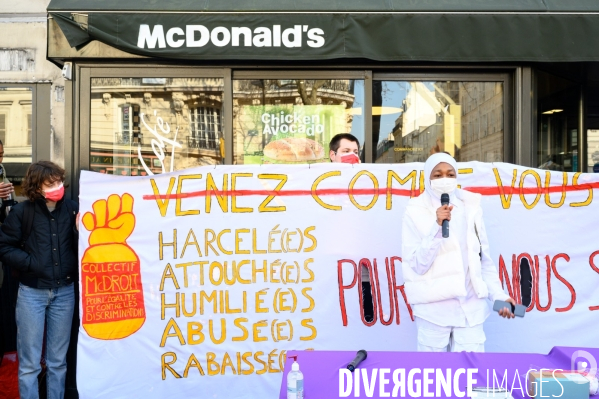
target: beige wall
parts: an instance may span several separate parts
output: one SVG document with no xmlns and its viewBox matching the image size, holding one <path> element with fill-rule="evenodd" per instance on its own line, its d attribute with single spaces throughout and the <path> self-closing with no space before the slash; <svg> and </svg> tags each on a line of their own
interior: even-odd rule
<svg viewBox="0 0 599 399">
<path fill-rule="evenodd" d="M 48 0 L 0 0 L 0 14 L 11 13 L 41 13 L 45 14 L 47 6 L 50 1 Z"/>
<path fill-rule="evenodd" d="M 46 60 L 46 49 L 47 27 L 46 10 L 49 0 L 0 0 L 0 64 L 0 87 L 5 83 L 39 83 L 46 82 L 52 84 L 51 97 L 46 100 L 51 103 L 52 160 L 64 165 L 64 123 L 65 117 L 64 100 L 57 100 L 57 92 L 64 89 L 65 83 L 62 77 L 60 68 Z"/>
</svg>

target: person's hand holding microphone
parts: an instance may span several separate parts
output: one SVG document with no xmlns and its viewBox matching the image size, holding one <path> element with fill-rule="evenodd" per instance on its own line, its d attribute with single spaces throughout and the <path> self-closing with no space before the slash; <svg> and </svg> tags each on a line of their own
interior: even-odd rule
<svg viewBox="0 0 599 399">
<path fill-rule="evenodd" d="M 451 220 L 451 212 L 453 208 L 453 205 L 443 205 L 436 210 L 437 223 L 441 226 L 444 220 Z"/>
</svg>

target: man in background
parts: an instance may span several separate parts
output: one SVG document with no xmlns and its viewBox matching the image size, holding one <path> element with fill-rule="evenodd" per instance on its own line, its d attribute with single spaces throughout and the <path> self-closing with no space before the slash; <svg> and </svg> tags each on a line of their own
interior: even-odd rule
<svg viewBox="0 0 599 399">
<path fill-rule="evenodd" d="M 359 152 L 359 142 L 356 137 L 348 133 L 342 133 L 334 136 L 330 142 L 329 147 L 330 150 L 329 155 L 330 161 L 334 163 L 360 163 Z"/>
</svg>

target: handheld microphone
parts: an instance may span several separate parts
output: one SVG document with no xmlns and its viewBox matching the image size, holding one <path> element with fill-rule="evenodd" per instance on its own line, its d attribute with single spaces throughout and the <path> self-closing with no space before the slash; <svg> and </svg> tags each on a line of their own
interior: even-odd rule
<svg viewBox="0 0 599 399">
<path fill-rule="evenodd" d="M 449 236 L 449 221 L 445 219 L 442 223 L 442 237 L 444 238 L 448 238 Z M 449 205 L 449 194 L 445 193 L 441 195 L 441 204 L 444 205 Z"/>
<path fill-rule="evenodd" d="M 352 372 L 356 369 L 361 362 L 367 358 L 367 352 L 364 350 L 359 350 L 355 358 L 347 367 L 347 369 L 348 369 Z"/>
</svg>

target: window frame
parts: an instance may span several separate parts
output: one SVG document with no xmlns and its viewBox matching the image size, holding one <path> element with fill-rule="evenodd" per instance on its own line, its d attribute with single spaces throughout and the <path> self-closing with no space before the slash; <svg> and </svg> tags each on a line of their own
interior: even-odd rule
<svg viewBox="0 0 599 399">
<path fill-rule="evenodd" d="M 31 93 L 31 103 L 26 106 L 31 108 L 24 115 L 31 114 L 30 122 L 31 136 L 31 164 L 41 160 L 51 160 L 53 148 L 53 134 L 51 121 L 52 103 L 52 85 L 50 81 L 36 83 L 32 82 L 17 83 L 9 82 L 0 82 L 0 87 L 7 88 L 28 89 Z M 10 110 L 8 110 L 6 120 L 6 133 L 11 129 L 10 122 Z M 27 142 L 30 138 L 24 137 L 24 146 L 28 146 Z M 29 125 L 25 124 L 25 133 L 27 133 Z M 24 116 L 26 123 L 28 117 Z M 5 162 L 7 153 L 5 151 Z M 67 179 L 71 178 L 68 175 Z"/>
<path fill-rule="evenodd" d="M 15 88 L 29 88 L 32 94 L 31 103 L 31 142 L 32 148 L 31 152 L 32 162 L 51 159 L 51 83 L 16 83 L 0 82 L 0 87 Z M 7 130 L 10 128 L 7 119 Z"/>
<path fill-rule="evenodd" d="M 90 166 L 91 128 L 91 84 L 92 78 L 215 78 L 222 78 L 224 83 L 223 98 L 223 109 L 221 117 L 229 118 L 232 112 L 232 96 L 227 93 L 232 93 L 230 75 L 230 69 L 224 68 L 209 68 L 161 65 L 157 66 L 151 65 L 77 64 L 75 71 L 76 81 L 72 100 L 74 120 L 73 126 L 79 126 L 79 134 L 73 134 L 73 148 L 78 152 L 78 156 L 73 156 L 72 171 L 89 170 Z M 224 135 L 226 148 L 225 157 L 225 163 L 232 163 L 232 156 L 229 145 L 232 151 L 232 130 L 229 125 L 225 125 Z M 79 173 L 75 173 L 76 177 L 76 187 L 78 192 L 78 185 Z M 77 191 L 74 195 L 78 195 Z"/>
<path fill-rule="evenodd" d="M 283 80 L 290 79 L 294 80 L 298 79 L 313 80 L 317 79 L 336 80 L 364 80 L 364 104 L 363 115 L 364 123 L 363 127 L 364 131 L 364 149 L 365 163 L 372 163 L 372 160 L 368 161 L 369 147 L 369 143 L 372 137 L 372 110 L 371 106 L 372 94 L 372 71 L 368 70 L 350 69 L 342 69 L 338 70 L 322 69 L 313 70 L 301 69 L 254 69 L 250 70 L 232 70 L 231 86 L 234 80 L 270 80 L 279 79 Z M 223 122 L 233 125 L 233 119 L 227 120 Z M 233 142 L 231 142 L 231 150 L 233 150 Z M 325 154 L 325 158 L 328 158 L 328 154 Z M 233 90 L 230 95 L 233 96 Z"/>
<path fill-rule="evenodd" d="M 307 67 L 268 67 L 226 66 L 200 67 L 191 65 L 145 64 L 132 63 L 122 64 L 89 62 L 76 64 L 74 70 L 76 79 L 72 83 L 71 92 L 67 91 L 66 102 L 72 104 L 73 118 L 67 125 L 73 136 L 72 149 L 65 148 L 65 154 L 69 150 L 73 152 L 72 164 L 68 165 L 75 176 L 73 183 L 78 183 L 78 174 L 79 170 L 89 170 L 91 129 L 90 121 L 91 105 L 91 79 L 101 77 L 141 78 L 148 77 L 171 77 L 222 78 L 224 82 L 223 103 L 220 122 L 225 142 L 225 165 L 233 165 L 233 79 L 358 79 L 364 81 L 364 139 L 365 163 L 374 163 L 372 135 L 372 80 L 403 81 L 464 81 L 481 82 L 490 81 L 503 83 L 504 119 L 503 157 L 505 162 L 515 163 L 519 158 L 518 154 L 532 144 L 518 141 L 523 139 L 519 123 L 515 118 L 522 118 L 514 108 L 519 99 L 514 96 L 519 93 L 521 83 L 519 79 L 520 67 L 510 66 L 495 68 L 476 66 L 407 67 L 400 65 L 375 68 L 347 67 L 337 69 L 326 66 L 322 68 Z M 71 126 L 79 128 L 79 134 L 75 133 Z M 78 184 L 74 187 L 78 191 Z"/>
</svg>

